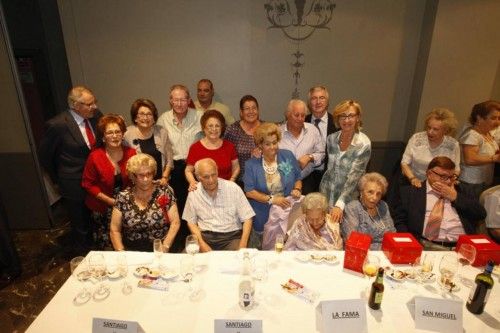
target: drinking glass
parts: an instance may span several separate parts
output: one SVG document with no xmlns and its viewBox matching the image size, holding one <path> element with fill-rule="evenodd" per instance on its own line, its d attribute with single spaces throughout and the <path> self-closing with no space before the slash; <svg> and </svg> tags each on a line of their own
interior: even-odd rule
<svg viewBox="0 0 500 333">
<path fill-rule="evenodd" d="M 117 258 L 119 275 L 120 275 L 124 280 L 122 284 L 122 292 L 125 296 L 126 295 L 130 294 L 132 291 L 132 285 L 128 283 L 127 279 L 128 273 L 128 264 L 127 260 L 126 255 L 125 253 L 120 253 Z"/>
<path fill-rule="evenodd" d="M 158 264 L 159 266 L 159 262 L 163 252 L 163 247 L 162 240 L 160 239 L 154 239 L 153 244 L 153 251 L 155 255 L 156 261 Z"/>
<path fill-rule="evenodd" d="M 447 290 L 452 291 L 455 285 L 453 279 L 458 269 L 458 261 L 457 256 L 454 252 L 449 254 L 446 254 L 442 257 L 439 265 L 439 269 L 441 276 L 439 281 L 443 289 Z"/>
<path fill-rule="evenodd" d="M 275 240 L 275 252 L 277 253 L 281 253 L 283 249 L 284 245 L 284 236 L 282 235 L 278 235 Z"/>
<path fill-rule="evenodd" d="M 368 254 L 365 259 L 364 263 L 363 264 L 363 272 L 369 279 L 376 276 L 379 268 L 380 266 L 380 259 L 376 256 L 372 254 Z"/>
<path fill-rule="evenodd" d="M 469 244 L 462 244 L 458 250 L 457 254 L 458 256 L 458 260 L 461 265 L 458 276 L 460 280 L 465 286 L 469 288 L 473 286 L 473 281 L 470 279 L 465 277 L 462 273 L 465 269 L 465 265 L 471 265 L 475 261 L 477 253 L 476 249 L 473 245 Z"/>
<path fill-rule="evenodd" d="M 260 285 L 255 287 L 256 291 L 255 296 L 256 294 L 256 299 L 257 303 L 261 303 L 263 301 L 265 293 L 263 292 L 264 288 L 263 286 L 268 279 L 268 263 L 266 259 L 261 257 L 256 256 L 252 261 L 251 270 L 251 276 L 254 281 Z"/>
<path fill-rule="evenodd" d="M 99 283 L 98 288 L 94 291 L 93 296 L 94 300 L 102 300 L 108 297 L 110 292 L 109 287 L 102 282 L 106 274 L 106 263 L 103 255 L 98 253 L 94 253 L 89 258 L 89 269 L 92 275 Z"/>
<path fill-rule="evenodd" d="M 183 281 L 187 283 L 188 287 L 189 299 L 192 301 L 198 301 L 203 295 L 203 291 L 199 288 L 198 283 L 194 283 L 194 260 L 193 256 L 189 255 L 190 256 L 182 256 L 180 263 L 180 274 Z"/>
<path fill-rule="evenodd" d="M 199 248 L 199 243 L 198 238 L 194 235 L 190 235 L 186 237 L 185 248 L 186 246 L 186 253 L 191 254 L 189 255 L 194 255 L 199 252 L 200 246 Z"/>
<path fill-rule="evenodd" d="M 79 291 L 73 300 L 74 304 L 78 304 L 77 305 L 86 303 L 89 300 L 91 296 L 90 292 L 86 289 L 84 282 L 91 276 L 88 270 L 88 266 L 85 258 L 80 256 L 73 258 L 70 262 L 70 267 L 73 278 L 74 277 L 83 284 L 83 288 L 79 290 Z"/>
</svg>

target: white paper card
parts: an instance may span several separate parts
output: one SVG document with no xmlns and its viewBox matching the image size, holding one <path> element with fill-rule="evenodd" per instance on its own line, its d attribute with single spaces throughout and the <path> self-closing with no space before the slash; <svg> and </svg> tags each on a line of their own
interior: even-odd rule
<svg viewBox="0 0 500 333">
<path fill-rule="evenodd" d="M 412 242 L 412 239 L 408 237 L 395 237 L 393 238 L 395 242 Z"/>
<path fill-rule="evenodd" d="M 491 242 L 487 239 L 483 239 L 485 238 L 481 239 L 471 239 L 472 242 L 476 244 L 488 244 Z"/>
<path fill-rule="evenodd" d="M 262 320 L 236 320 L 216 319 L 214 322 L 214 333 L 263 333 L 262 326 Z"/>
<path fill-rule="evenodd" d="M 366 305 L 364 300 L 360 299 L 347 299 L 345 300 L 341 300 L 321 301 L 316 308 L 316 328 L 319 332 L 324 333 L 340 332 L 345 333 L 367 333 Z"/>
<path fill-rule="evenodd" d="M 463 300 L 440 299 L 416 296 L 415 299 L 415 327 L 418 329 L 422 329 L 446 333 L 463 332 L 463 315 L 462 311 L 463 307 Z"/>
<path fill-rule="evenodd" d="M 138 323 L 134 321 L 125 321 L 112 319 L 98 318 L 93 318 L 92 333 L 138 333 Z"/>
</svg>

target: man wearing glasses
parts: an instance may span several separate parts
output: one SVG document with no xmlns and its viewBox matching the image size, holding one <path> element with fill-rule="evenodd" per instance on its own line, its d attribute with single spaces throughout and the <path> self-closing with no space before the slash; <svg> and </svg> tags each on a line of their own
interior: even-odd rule
<svg viewBox="0 0 500 333">
<path fill-rule="evenodd" d="M 40 144 L 39 149 L 40 162 L 53 181 L 58 186 L 70 219 L 72 236 L 75 246 L 75 251 L 79 254 L 85 253 L 91 248 L 90 213 L 84 202 L 86 193 L 81 186 L 82 174 L 88 155 L 100 139 L 97 137 L 96 124 L 102 114 L 97 108 L 97 101 L 91 90 L 83 86 L 77 86 L 72 88 L 68 94 L 68 110 L 59 114 L 47 122 L 45 135 Z"/>
<path fill-rule="evenodd" d="M 200 120 L 203 112 L 188 107 L 191 100 L 188 88 L 180 84 L 175 84 L 170 89 L 170 96 L 169 101 L 172 108 L 163 114 L 158 119 L 157 124 L 167 130 L 173 149 L 174 168 L 171 173 L 171 177 L 170 184 L 174 191 L 177 199 L 177 204 L 180 216 L 182 216 L 188 192 L 189 185 L 185 177 L 186 160 L 191 144 L 200 139 L 202 135 Z M 179 250 L 181 245 L 179 240 L 183 241 L 188 233 L 188 229 L 186 224 L 183 220 L 178 235 L 173 245 L 174 251 Z"/>
<path fill-rule="evenodd" d="M 400 232 L 409 232 L 419 239 L 425 250 L 449 250 L 455 247 L 458 237 L 462 234 L 476 234 L 476 222 L 486 217 L 486 211 L 476 198 L 461 190 L 460 184 L 456 184 L 455 163 L 447 157 L 439 156 L 431 160 L 426 171 L 427 179 L 424 186 L 419 188 L 409 185 L 402 186 L 399 190 L 399 195 L 394 196 L 393 202 L 389 205 L 396 229 Z"/>
</svg>

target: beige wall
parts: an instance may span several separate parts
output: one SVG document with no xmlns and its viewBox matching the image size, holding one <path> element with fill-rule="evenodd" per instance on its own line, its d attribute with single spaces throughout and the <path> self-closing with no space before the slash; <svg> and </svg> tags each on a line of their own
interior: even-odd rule
<svg viewBox="0 0 500 333">
<path fill-rule="evenodd" d="M 206 77 L 213 79 L 217 93 L 237 117 L 238 99 L 249 92 L 259 99 L 263 119 L 276 121 L 282 119 L 284 109 L 293 89 L 291 53 L 295 52 L 296 46 L 285 38 L 280 30 L 268 29 L 263 1 L 226 0 L 154 1 L 127 1 L 67 0 L 59 2 L 61 17 L 73 83 L 85 83 L 95 91 L 104 112 L 115 112 L 127 115 L 131 103 L 135 98 L 143 96 L 153 99 L 161 111 L 167 109 L 169 85 L 179 82 L 187 84 L 193 93 L 198 79 Z M 345 1 L 338 1 L 329 30 L 317 30 L 310 39 L 302 43 L 301 50 L 306 56 L 299 87 L 304 98 L 309 87 L 318 83 L 326 85 L 332 92 L 331 106 L 346 98 L 358 99 L 364 108 L 365 130 L 373 140 L 400 139 L 404 136 L 404 126 L 400 126 L 405 120 L 419 40 L 424 5 L 424 1 Z"/>
<path fill-rule="evenodd" d="M 418 118 L 417 130 L 421 129 L 426 113 L 438 106 L 446 107 L 455 112 L 461 125 L 465 123 L 473 105 L 477 103 L 491 98 L 500 99 L 500 21 L 498 17 L 500 10 L 500 1 L 496 0 L 461 1 L 451 0 L 440 0 L 436 20 L 429 59 Z"/>
</svg>

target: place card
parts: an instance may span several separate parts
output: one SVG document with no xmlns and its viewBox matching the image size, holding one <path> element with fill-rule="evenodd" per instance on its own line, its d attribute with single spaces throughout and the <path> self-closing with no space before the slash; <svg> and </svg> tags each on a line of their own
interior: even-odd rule
<svg viewBox="0 0 500 333">
<path fill-rule="evenodd" d="M 489 244 L 491 243 L 488 239 L 484 238 L 480 238 L 476 239 L 471 239 L 469 240 L 475 244 Z"/>
<path fill-rule="evenodd" d="M 134 321 L 125 321 L 112 319 L 98 318 L 93 318 L 92 333 L 136 333 L 140 332 L 138 323 Z"/>
<path fill-rule="evenodd" d="M 347 299 L 345 300 L 339 300 L 321 301 L 316 308 L 316 328 L 319 332 L 324 333 L 342 332 L 345 333 L 367 333 L 366 305 L 364 300 L 360 299 Z"/>
<path fill-rule="evenodd" d="M 214 322 L 214 333 L 263 333 L 262 326 L 262 320 L 236 320 L 216 319 Z"/>
<path fill-rule="evenodd" d="M 395 242 L 412 242 L 412 239 L 408 237 L 395 237 L 393 238 Z"/>
<path fill-rule="evenodd" d="M 463 330 L 463 313 L 462 315 L 463 304 L 463 300 L 442 299 L 417 296 L 415 298 L 415 328 L 447 333 L 462 332 Z"/>
</svg>

